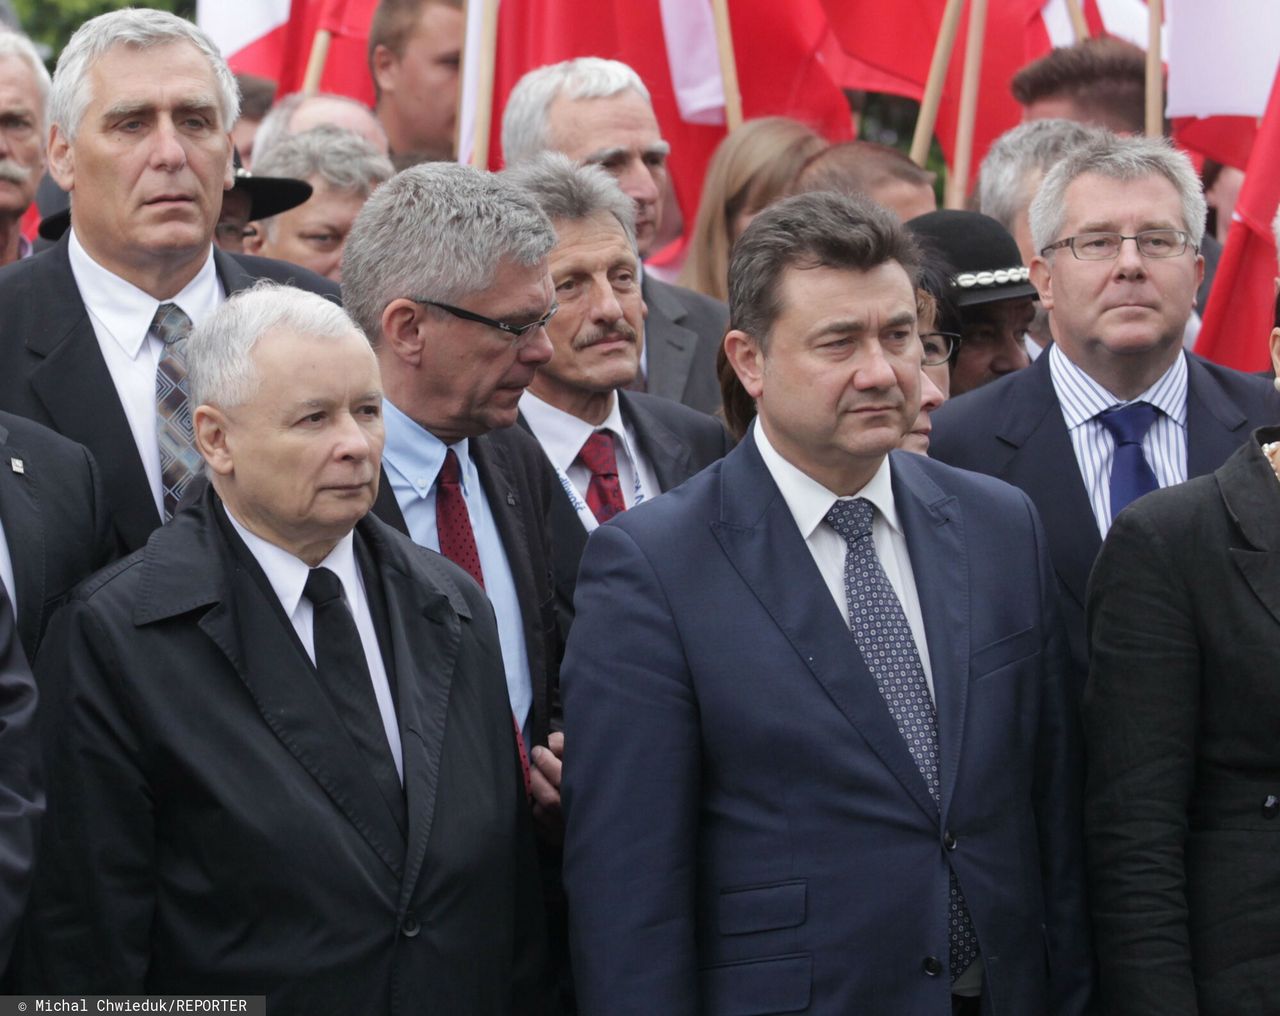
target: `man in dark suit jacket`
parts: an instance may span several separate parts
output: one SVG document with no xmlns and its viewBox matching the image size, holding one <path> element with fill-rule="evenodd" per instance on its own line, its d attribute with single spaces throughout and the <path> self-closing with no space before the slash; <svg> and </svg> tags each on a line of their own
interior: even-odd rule
<svg viewBox="0 0 1280 1016">
<path fill-rule="evenodd" d="M 633 69 L 617 61 L 586 57 L 530 70 L 513 88 L 504 110 L 502 130 L 503 156 L 510 167 L 548 151 L 559 151 L 579 163 L 599 165 L 616 178 L 624 193 L 635 203 L 635 235 L 641 259 L 652 254 L 662 220 L 665 194 L 670 185 L 666 162 L 670 147 L 661 134 L 646 87 Z M 709 414 L 719 409 L 721 397 L 715 359 L 727 324 L 727 310 L 721 302 L 644 274 L 641 291 L 649 312 L 645 322 L 641 376 L 644 390 Z"/>
<path fill-rule="evenodd" d="M 97 468 L 88 450 L 26 419 L 0 412 L 0 531 L 9 560 L 9 573 L 2 578 L 16 607 L 18 632 L 29 660 L 34 658 L 51 613 L 78 582 L 116 557 L 116 547 L 111 537 L 106 505 Z"/>
<path fill-rule="evenodd" d="M 1157 141 L 1104 135 L 1069 152 L 1047 175 L 1030 211 L 1033 240 L 1040 252 L 1030 267 L 1056 342 L 1034 365 L 946 404 L 935 415 L 930 454 L 941 461 L 996 476 L 1025 490 L 1043 518 L 1061 588 L 1079 691 L 1088 668 L 1084 605 L 1087 578 L 1112 517 L 1138 492 L 1174 484 L 1217 468 L 1256 426 L 1280 417 L 1280 400 L 1266 381 L 1205 362 L 1182 351 L 1182 337 L 1202 272 L 1197 249 L 1203 231 L 1204 203 L 1198 179 L 1186 158 Z M 1140 444 L 1117 458 L 1112 419 L 1116 413 L 1146 413 Z"/>
<path fill-rule="evenodd" d="M 852 1013 L 1081 1013 L 1088 1004 L 1092 979 L 1081 875 L 1078 732 L 1067 707 L 1065 648 L 1039 522 L 1026 496 L 1003 484 L 893 450 L 913 424 L 919 406 L 922 347 L 915 326 L 917 251 L 901 224 L 880 207 L 825 192 L 791 198 L 761 213 L 737 242 L 730 268 L 729 361 L 760 410 L 754 429 L 733 452 L 671 493 L 626 512 L 592 534 L 584 559 L 563 675 L 566 728 L 573 732 L 565 773 L 565 863 L 575 967 L 583 1010 L 595 1014 Z M 843 528 L 849 514 L 862 515 L 860 532 Z"/>
<path fill-rule="evenodd" d="M 266 993 L 272 1013 L 413 1012 L 426 1005 L 450 1013 L 539 1012 L 544 936 L 531 820 L 518 762 L 492 610 L 466 573 L 367 515 L 377 488 L 383 430 L 378 365 L 363 336 L 341 309 L 313 294 L 276 286 L 235 297 L 197 328 L 188 345 L 196 434 L 213 488 L 132 555 L 87 582 L 55 617 L 38 664 L 51 801 L 33 906 L 29 976 L 36 989 L 119 994 Z"/>
<path fill-rule="evenodd" d="M 17 937 L 34 871 L 37 831 L 45 806 L 43 782 L 38 776 L 39 748 L 36 719 L 36 689 L 8 598 L 0 588 L 0 773 L 4 774 L 0 782 L 0 970 L 6 965 Z"/>
<path fill-rule="evenodd" d="M 182 491 L 163 492 L 174 477 L 157 442 L 156 373 L 165 345 L 152 326 L 159 310 L 174 305 L 196 324 L 227 296 L 264 277 L 337 297 L 337 286 L 293 265 L 214 251 L 212 240 L 224 189 L 232 186 L 230 128 L 239 103 L 227 66 L 198 28 L 158 11 L 116 11 L 73 38 L 55 76 L 51 101 L 50 173 L 71 195 L 73 230 L 50 250 L 0 270 L 0 358 L 8 367 L 0 376 L 0 408 L 37 420 L 90 449 L 101 469 L 115 535 L 125 550 L 139 547 L 172 510 Z M 190 470 L 198 462 L 185 427 L 183 459 Z M 133 121 L 115 121 L 106 115 L 126 105 L 139 117 Z M 90 104 L 82 109 L 70 98 L 81 88 L 88 89 Z M 182 94 L 169 94 L 180 71 Z M 180 117 L 197 109 L 200 123 Z M 128 158 L 117 142 L 128 136 Z"/>
</svg>

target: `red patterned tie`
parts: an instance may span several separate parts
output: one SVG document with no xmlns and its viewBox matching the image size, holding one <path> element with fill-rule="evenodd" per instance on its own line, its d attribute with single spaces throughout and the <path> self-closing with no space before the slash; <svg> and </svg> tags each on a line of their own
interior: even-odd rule
<svg viewBox="0 0 1280 1016">
<path fill-rule="evenodd" d="M 460 483 L 460 466 L 454 450 L 450 448 L 446 453 L 444 462 L 436 481 L 436 510 L 437 532 L 441 554 L 468 572 L 479 585 L 484 589 L 484 578 L 468 510 Z M 512 713 L 512 719 L 526 793 L 531 793 L 530 764 L 518 721 Z"/>
<path fill-rule="evenodd" d="M 577 458 L 592 473 L 586 494 L 587 504 L 599 522 L 604 523 L 626 509 L 619 481 L 613 435 L 607 431 L 596 431 L 587 439 Z"/>
</svg>

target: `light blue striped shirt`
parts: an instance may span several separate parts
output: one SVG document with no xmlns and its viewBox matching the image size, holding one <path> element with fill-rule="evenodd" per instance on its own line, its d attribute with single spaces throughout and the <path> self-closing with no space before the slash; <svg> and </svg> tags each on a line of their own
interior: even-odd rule
<svg viewBox="0 0 1280 1016">
<path fill-rule="evenodd" d="M 1115 450 L 1114 437 L 1095 417 L 1104 410 L 1130 403 L 1117 398 L 1075 364 L 1054 343 L 1049 354 L 1050 374 L 1095 518 L 1102 536 L 1106 536 L 1111 520 L 1110 495 L 1110 476 Z M 1143 440 L 1143 452 L 1161 488 L 1184 482 L 1187 478 L 1187 368 L 1185 355 L 1179 355 L 1167 371 L 1151 386 L 1132 401 L 1147 402 L 1161 411 Z"/>
</svg>

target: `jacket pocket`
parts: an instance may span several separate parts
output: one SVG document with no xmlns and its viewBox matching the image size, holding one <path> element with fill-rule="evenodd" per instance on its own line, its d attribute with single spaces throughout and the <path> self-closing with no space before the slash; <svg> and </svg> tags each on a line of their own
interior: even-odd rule
<svg viewBox="0 0 1280 1016">
<path fill-rule="evenodd" d="M 974 679 L 980 678 L 999 669 L 1038 653 L 1041 645 L 1038 628 L 1030 627 L 1021 631 L 992 642 L 971 654 L 970 673 Z"/>
<path fill-rule="evenodd" d="M 805 922 L 807 902 L 807 882 L 802 880 L 765 885 L 726 889 L 720 892 L 718 912 L 719 931 L 724 935 L 737 935 L 795 927 Z"/>
<path fill-rule="evenodd" d="M 718 1016 L 762 1016 L 803 1011 L 809 1007 L 812 984 L 812 957 L 808 954 L 796 954 L 718 965 L 700 971 L 702 1002 L 701 1011 Z"/>
</svg>

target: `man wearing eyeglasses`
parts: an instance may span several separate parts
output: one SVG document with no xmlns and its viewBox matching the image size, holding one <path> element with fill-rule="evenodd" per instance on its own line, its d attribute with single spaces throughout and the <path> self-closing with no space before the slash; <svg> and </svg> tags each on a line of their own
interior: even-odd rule
<svg viewBox="0 0 1280 1016">
<path fill-rule="evenodd" d="M 1141 494 L 1216 470 L 1256 427 L 1277 419 L 1280 403 L 1269 383 L 1183 353 L 1182 337 L 1204 269 L 1199 247 L 1204 231 L 1205 202 L 1190 160 L 1161 141 L 1107 134 L 1070 152 L 1047 174 L 1030 208 L 1031 237 L 1039 253 L 1030 266 L 1054 339 L 1053 347 L 1030 367 L 949 403 L 936 414 L 931 453 L 945 462 L 997 476 L 1026 490 L 1041 513 L 1060 584 L 1076 674 L 1082 691 L 1088 664 L 1084 606 L 1088 575 L 1113 516 Z"/>
<path fill-rule="evenodd" d="M 560 647 L 555 622 L 547 521 L 554 477 L 537 442 L 515 424 L 521 395 L 553 351 L 544 326 L 556 310 L 547 256 L 556 240 L 550 222 L 529 197 L 502 178 L 449 162 L 413 166 L 381 186 L 365 204 L 349 233 L 342 262 L 344 302 L 373 344 L 383 374 L 385 431 L 384 478 L 373 510 L 384 520 L 463 567 L 485 591 L 496 613 L 512 714 L 525 748 L 548 744 Z M 526 755 L 521 759 L 528 788 L 534 778 Z M 558 811 L 548 821 L 547 835 L 557 836 Z"/>
</svg>

